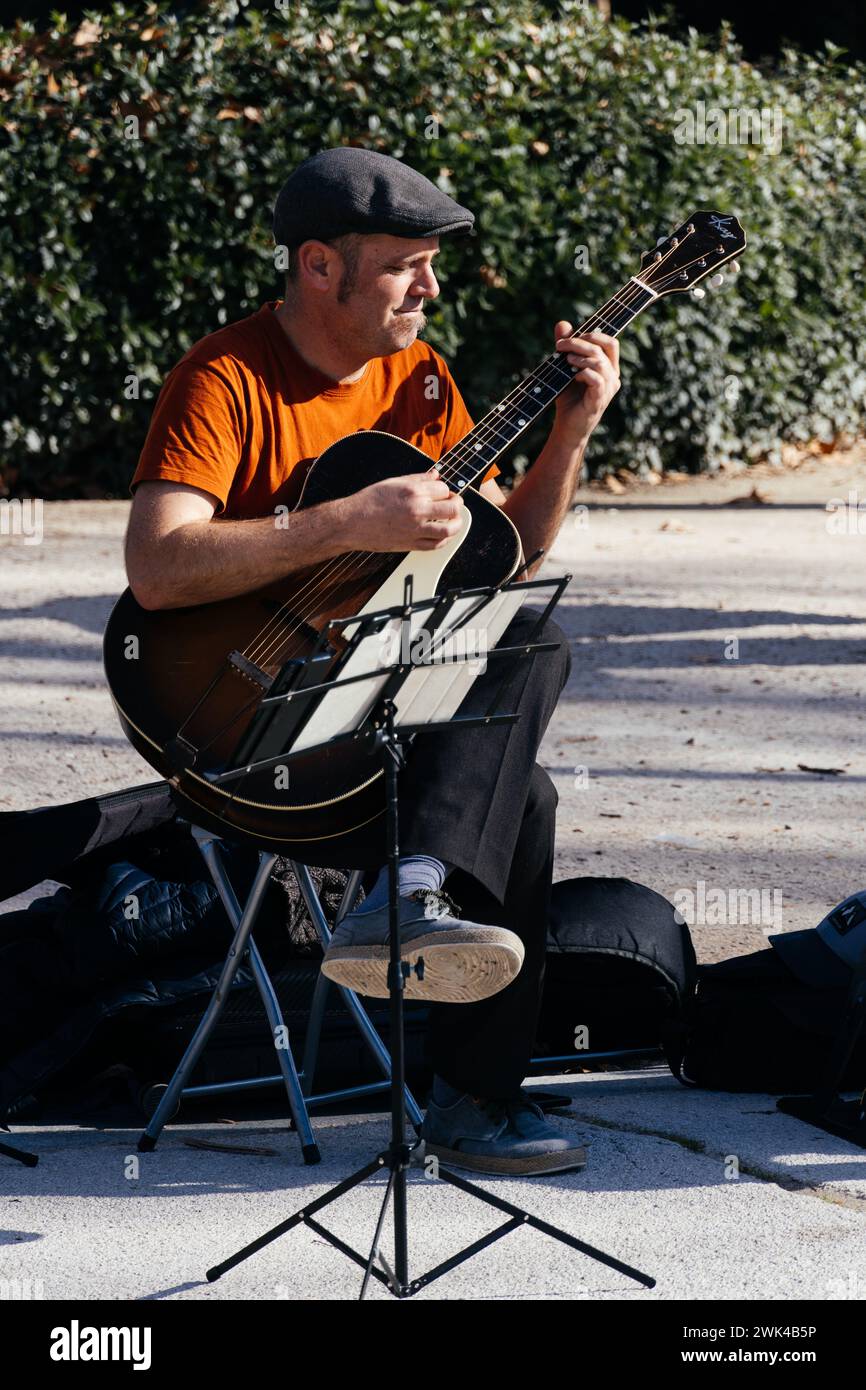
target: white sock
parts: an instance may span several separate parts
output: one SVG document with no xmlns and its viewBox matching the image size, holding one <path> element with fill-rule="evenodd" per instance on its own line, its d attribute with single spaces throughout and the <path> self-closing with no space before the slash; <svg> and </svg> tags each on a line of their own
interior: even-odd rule
<svg viewBox="0 0 866 1390">
<path fill-rule="evenodd" d="M 426 855 L 413 855 L 400 858 L 398 870 L 398 891 L 400 896 L 405 897 L 418 890 L 437 890 L 441 888 L 447 876 L 455 866 L 448 862 Z M 387 863 L 381 869 L 374 885 L 362 904 L 356 911 L 361 912 L 378 910 L 389 902 L 389 872 Z"/>
</svg>

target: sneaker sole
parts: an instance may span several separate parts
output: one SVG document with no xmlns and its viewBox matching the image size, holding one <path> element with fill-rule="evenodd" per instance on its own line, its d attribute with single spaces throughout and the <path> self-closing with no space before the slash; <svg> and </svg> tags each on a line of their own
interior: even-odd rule
<svg viewBox="0 0 866 1390">
<path fill-rule="evenodd" d="M 552 1153 L 507 1157 L 468 1154 L 425 1141 L 425 1154 L 433 1154 L 448 1165 L 491 1175 L 519 1175 L 528 1176 L 569 1171 L 579 1171 L 586 1167 L 586 1150 L 582 1147 Z"/>
<path fill-rule="evenodd" d="M 506 987 L 519 973 L 524 957 L 522 943 L 514 935 L 495 928 L 441 931 L 406 942 L 400 958 L 414 967 L 421 956 L 424 962 L 424 978 L 419 980 L 414 970 L 405 981 L 404 998 L 459 1003 L 468 1003 L 494 995 Z M 329 950 L 322 964 L 322 973 L 329 979 L 368 997 L 389 997 L 387 978 L 390 954 L 388 945 L 342 947 Z"/>
</svg>

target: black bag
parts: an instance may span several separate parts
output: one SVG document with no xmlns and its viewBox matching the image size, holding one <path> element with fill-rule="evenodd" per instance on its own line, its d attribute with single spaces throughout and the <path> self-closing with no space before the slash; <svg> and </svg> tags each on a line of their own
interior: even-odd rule
<svg viewBox="0 0 866 1390">
<path fill-rule="evenodd" d="M 669 900 L 644 885 L 622 878 L 578 877 L 553 884 L 542 1007 L 535 1055 L 573 1055 L 577 1064 L 583 1051 L 665 1048 L 666 1056 L 679 1040 L 681 1021 L 695 991 L 696 959 L 689 931 Z"/>
<path fill-rule="evenodd" d="M 823 1080 L 833 1040 L 845 1011 L 847 988 L 814 988 L 799 981 L 771 947 L 748 955 L 698 968 L 698 989 L 670 1066 L 683 1085 L 729 1091 L 802 1094 L 814 1092 Z M 840 1089 L 862 1089 L 866 1084 L 866 1030 L 855 1046 Z"/>
</svg>

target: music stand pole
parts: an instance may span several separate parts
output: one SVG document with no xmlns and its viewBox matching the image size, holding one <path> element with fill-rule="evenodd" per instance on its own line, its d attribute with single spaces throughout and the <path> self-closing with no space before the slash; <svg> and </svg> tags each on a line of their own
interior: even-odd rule
<svg viewBox="0 0 866 1390">
<path fill-rule="evenodd" d="M 384 724 L 376 731 L 375 742 L 383 753 L 386 788 L 390 958 L 388 977 L 390 997 L 391 1089 L 391 1136 L 390 1153 L 394 1204 L 395 1277 L 401 1290 L 408 1285 L 407 1171 L 411 1151 L 405 1140 L 405 1059 L 403 999 L 406 979 L 412 968 L 401 961 L 399 929 L 399 837 L 398 774 L 405 764 L 404 752 L 394 725 L 395 706 L 391 699 L 384 702 Z M 376 1256 L 383 1222 L 380 1216 L 359 1297 L 364 1298 Z M 423 959 L 414 967 L 423 979 Z M 384 1217 L 387 1195 L 381 1212 Z"/>
</svg>

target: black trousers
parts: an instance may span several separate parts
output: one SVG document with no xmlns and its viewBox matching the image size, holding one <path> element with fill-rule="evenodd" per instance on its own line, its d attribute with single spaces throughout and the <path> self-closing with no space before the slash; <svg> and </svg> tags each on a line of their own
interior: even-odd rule
<svg viewBox="0 0 866 1390">
<path fill-rule="evenodd" d="M 549 776 L 536 762 L 537 751 L 572 665 L 566 637 L 556 623 L 548 619 L 538 640 L 557 642 L 557 649 L 533 657 L 491 659 L 462 702 L 459 714 L 484 714 L 508 674 L 499 710 L 521 716 L 513 725 L 448 730 L 416 736 L 399 779 L 399 844 L 401 856 L 424 852 L 456 865 L 445 886 L 467 920 L 507 927 L 521 938 L 526 954 L 517 979 L 493 997 L 468 1004 L 431 1004 L 426 1055 L 435 1072 L 451 1084 L 476 1096 L 516 1097 L 531 1058 L 541 1000 L 553 865 L 557 792 Z M 310 863 L 345 868 L 380 866 L 385 860 L 384 825 L 378 820 L 373 828 L 365 827 L 304 856 Z M 526 641 L 538 620 L 539 612 L 525 606 L 500 638 L 500 647 Z"/>
</svg>

